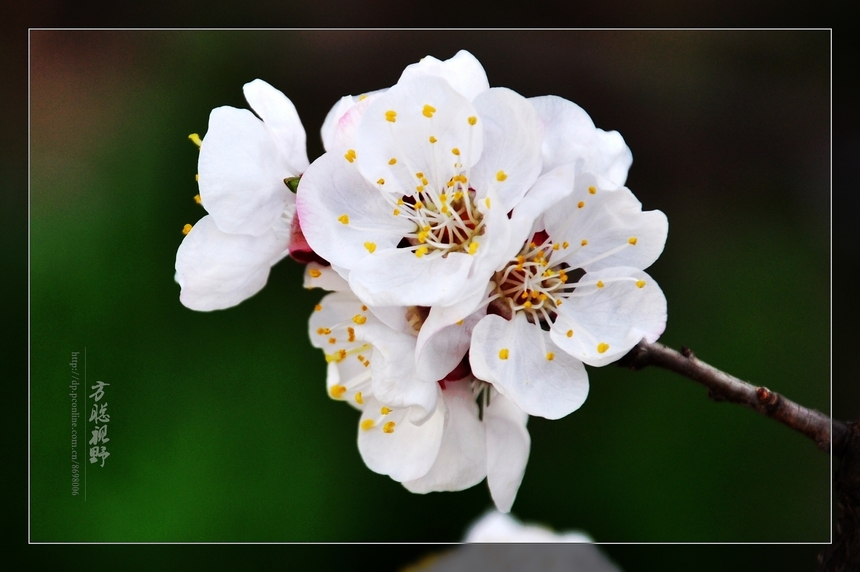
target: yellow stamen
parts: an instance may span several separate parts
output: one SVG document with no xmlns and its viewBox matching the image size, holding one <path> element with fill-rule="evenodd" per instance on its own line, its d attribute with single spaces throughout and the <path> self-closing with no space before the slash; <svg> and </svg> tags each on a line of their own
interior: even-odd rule
<svg viewBox="0 0 860 572">
<path fill-rule="evenodd" d="M 637 243 L 637 239 L 636 237 L 632 237 L 628 239 L 628 243 L 632 245 L 636 245 Z"/>
<path fill-rule="evenodd" d="M 347 328 L 348 332 L 348 342 L 354 342 L 355 340 L 355 332 L 354 328 L 350 327 Z"/>
<path fill-rule="evenodd" d="M 364 246 L 369 252 L 369 253 L 373 253 L 374 252 L 376 248 L 376 244 L 372 242 L 366 242 L 365 241 Z"/>
<path fill-rule="evenodd" d="M 588 240 L 584 239 L 581 242 L 581 246 L 586 246 L 588 244 Z"/>
<path fill-rule="evenodd" d="M 320 277 L 322 273 L 319 269 L 313 268 L 308 271 L 310 276 L 314 278 L 316 278 Z"/>
<path fill-rule="evenodd" d="M 393 110 L 389 110 L 385 112 L 385 119 L 390 122 L 392 122 L 392 123 L 396 121 L 396 112 Z"/>
<path fill-rule="evenodd" d="M 574 333 L 573 330 L 568 330 L 566 334 L 566 335 L 568 338 L 572 337 Z"/>
<path fill-rule="evenodd" d="M 588 189 L 588 192 L 593 195 L 594 194 L 596 193 L 596 189 L 594 186 L 590 186 Z"/>
<path fill-rule="evenodd" d="M 644 280 L 639 280 L 636 282 L 636 286 L 639 288 L 643 288 L 645 285 L 646 284 Z"/>
<path fill-rule="evenodd" d="M 380 410 L 381 414 L 383 415 L 387 415 L 392 411 L 390 408 L 383 406 Z"/>
<path fill-rule="evenodd" d="M 347 161 L 351 163 L 355 160 L 356 156 L 356 154 L 354 150 L 350 149 L 345 153 L 344 157 Z"/>
<path fill-rule="evenodd" d="M 375 421 L 371 419 L 367 419 L 361 422 L 361 429 L 366 431 L 372 429 L 375 425 Z"/>
<path fill-rule="evenodd" d="M 392 421 L 388 421 L 390 422 L 385 423 L 383 427 L 383 432 L 389 434 L 393 433 L 396 423 Z"/>
<path fill-rule="evenodd" d="M 602 288 L 604 287 L 604 283 L 602 281 L 598 281 L 596 284 L 597 288 Z"/>
<path fill-rule="evenodd" d="M 604 353 L 609 349 L 609 345 L 603 342 L 602 341 L 599 345 L 598 343 L 597 349 L 598 353 Z"/>
<path fill-rule="evenodd" d="M 377 182 L 379 185 L 383 185 L 385 184 L 385 180 L 383 178 L 379 178 Z"/>
<path fill-rule="evenodd" d="M 420 246 L 415 252 L 416 257 L 420 258 L 424 256 L 428 251 L 428 248 L 425 246 Z"/>
<path fill-rule="evenodd" d="M 323 308 L 320 304 L 316 304 L 314 308 L 314 311 L 321 311 Z"/>
<path fill-rule="evenodd" d="M 328 343 L 333 344 L 335 344 L 337 342 L 336 338 L 332 337 L 331 336 L 328 340 Z"/>
<path fill-rule="evenodd" d="M 546 354 L 546 358 L 548 361 L 552 361 L 554 358 L 554 354 L 553 352 L 549 352 Z"/>
<path fill-rule="evenodd" d="M 202 141 L 197 133 L 193 133 L 188 136 L 188 137 L 194 144 L 198 146 L 198 148 L 202 146 Z"/>
<path fill-rule="evenodd" d="M 468 117 L 468 123 L 473 126 L 476 125 L 477 121 L 477 117 L 475 116 L 472 116 Z"/>
<path fill-rule="evenodd" d="M 354 397 L 356 402 L 361 405 L 361 404 L 365 403 L 364 402 L 362 395 L 362 392 L 357 392 Z"/>
<path fill-rule="evenodd" d="M 499 358 L 503 360 L 507 360 L 509 356 L 509 350 L 506 348 L 504 348 L 499 351 Z"/>
<path fill-rule="evenodd" d="M 349 216 L 346 214 L 344 214 L 339 217 L 338 218 L 337 220 L 346 226 L 349 222 Z"/>
<path fill-rule="evenodd" d="M 393 215 L 396 216 L 398 216 L 399 215 L 401 211 L 399 209 L 395 208 L 393 211 Z"/>
<path fill-rule="evenodd" d="M 334 398 L 339 398 L 348 390 L 345 386 L 337 384 L 331 387 L 330 391 L 330 395 Z"/>
<path fill-rule="evenodd" d="M 475 242 L 473 242 L 469 245 L 469 249 L 468 251 L 470 255 L 474 255 L 479 247 L 479 243 Z"/>
<path fill-rule="evenodd" d="M 397 160 L 396 158 L 391 158 L 388 163 L 389 165 L 393 165 L 396 164 Z"/>
<path fill-rule="evenodd" d="M 422 109 L 422 113 L 425 117 L 432 118 L 434 113 L 436 112 L 436 110 L 433 106 L 426 104 L 425 104 Z"/>
<path fill-rule="evenodd" d="M 194 201 L 198 204 L 202 204 L 202 200 L 199 194 L 197 194 L 196 196 L 195 194 Z"/>
<path fill-rule="evenodd" d="M 429 142 L 432 144 L 436 143 L 437 141 L 437 139 L 433 136 L 431 135 L 429 138 Z"/>
<path fill-rule="evenodd" d="M 505 172 L 501 170 L 497 172 L 496 177 L 497 181 L 501 182 L 507 179 L 507 176 Z"/>
<path fill-rule="evenodd" d="M 191 224 L 185 224 L 182 230 L 182 232 L 184 235 L 188 235 L 192 229 L 193 228 Z"/>
<path fill-rule="evenodd" d="M 360 315 L 362 314 L 356 314 L 352 319 L 353 322 L 359 325 L 360 325 L 364 324 L 367 320 L 366 316 Z"/>
<path fill-rule="evenodd" d="M 460 151 L 459 149 L 455 147 L 456 148 L 452 148 L 451 152 L 456 156 L 458 156 L 460 155 Z"/>
<path fill-rule="evenodd" d="M 583 201 L 579 201 L 577 205 L 580 209 L 584 207 L 585 205 L 585 203 Z"/>
<path fill-rule="evenodd" d="M 329 328 L 321 327 L 317 329 L 317 333 L 320 335 L 327 335 L 331 333 L 331 331 Z"/>
</svg>

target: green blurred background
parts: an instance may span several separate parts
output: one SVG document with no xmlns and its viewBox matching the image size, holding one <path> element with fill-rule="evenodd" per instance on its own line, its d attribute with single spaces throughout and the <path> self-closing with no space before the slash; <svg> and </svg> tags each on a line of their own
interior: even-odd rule
<svg viewBox="0 0 860 572">
<path fill-rule="evenodd" d="M 466 48 L 483 63 L 492 86 L 506 86 L 526 96 L 556 94 L 580 104 L 601 128 L 619 130 L 635 155 L 628 184 L 647 209 L 661 209 L 671 221 L 663 256 L 649 270 L 668 296 L 670 321 L 661 341 L 676 348 L 687 344 L 706 362 L 814 408 L 830 411 L 830 34 L 826 32 L 667 32 L 34 31 L 30 32 L 30 325 L 30 539 L 37 542 L 456 541 L 491 502 L 485 483 L 463 492 L 415 495 L 365 467 L 356 448 L 357 412 L 328 398 L 324 389 L 325 361 L 307 340 L 307 317 L 322 292 L 301 289 L 301 267 L 287 259 L 274 268 L 264 291 L 234 309 L 198 314 L 180 305 L 173 265 L 183 226 L 206 214 L 194 201 L 197 151 L 186 135 L 206 132 L 209 110 L 222 104 L 245 108 L 241 85 L 259 76 L 281 90 L 294 102 L 307 130 L 309 158 L 322 154 L 318 128 L 336 98 L 392 85 L 404 67 L 429 54 L 443 60 Z M 586 531 L 600 542 L 827 542 L 830 538 L 830 459 L 807 439 L 742 407 L 711 402 L 701 386 L 667 371 L 590 368 L 591 394 L 582 409 L 559 421 L 531 419 L 532 455 L 512 512 L 524 520 Z M 103 467 L 87 466 L 87 500 L 71 496 L 69 357 L 86 349 L 88 381 L 108 381 L 110 456 Z M 649 569 L 633 547 L 606 546 L 626 570 Z M 833 405 L 836 418 L 858 417 L 857 389 Z M 821 547 L 809 546 L 802 554 L 812 557 Z"/>
</svg>

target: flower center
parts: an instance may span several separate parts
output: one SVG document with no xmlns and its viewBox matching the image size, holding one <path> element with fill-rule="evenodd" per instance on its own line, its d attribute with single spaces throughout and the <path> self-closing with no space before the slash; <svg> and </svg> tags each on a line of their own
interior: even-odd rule
<svg viewBox="0 0 860 572">
<path fill-rule="evenodd" d="M 415 173 L 417 185 L 414 193 L 403 196 L 395 201 L 391 199 L 394 216 L 405 217 L 415 225 L 415 231 L 404 236 L 405 240 L 404 247 L 414 252 L 417 257 L 444 257 L 453 252 L 466 252 L 474 255 L 480 245 L 473 239 L 484 233 L 483 216 L 476 206 L 474 190 L 469 188 L 467 178 L 461 174 L 451 178 L 439 191 L 431 185 L 423 172 Z"/>
<path fill-rule="evenodd" d="M 533 238 L 506 267 L 494 275 L 495 292 L 498 302 L 494 302 L 494 308 L 507 317 L 516 312 L 524 312 L 533 324 L 549 324 L 555 316 L 557 309 L 579 284 L 569 276 L 569 265 L 563 260 L 570 246 L 567 242 L 553 243 L 545 231 L 540 231 Z M 581 270 L 574 271 L 581 276 Z"/>
</svg>

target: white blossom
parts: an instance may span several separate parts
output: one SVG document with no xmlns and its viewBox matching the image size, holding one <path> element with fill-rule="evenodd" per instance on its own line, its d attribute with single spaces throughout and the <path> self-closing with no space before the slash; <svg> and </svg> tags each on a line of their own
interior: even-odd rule
<svg viewBox="0 0 860 572">
<path fill-rule="evenodd" d="M 305 144 L 305 132 L 293 105 L 285 95 L 260 79 L 244 85 L 244 95 L 257 115 L 250 111 L 226 106 L 212 109 L 208 130 L 201 143 L 198 163 L 200 200 L 207 213 L 188 233 L 177 251 L 175 280 L 181 285 L 180 301 L 191 309 L 206 311 L 234 306 L 259 291 L 266 283 L 270 267 L 288 254 L 296 197 L 287 187 L 285 179 L 299 176 L 308 166 Z"/>
</svg>

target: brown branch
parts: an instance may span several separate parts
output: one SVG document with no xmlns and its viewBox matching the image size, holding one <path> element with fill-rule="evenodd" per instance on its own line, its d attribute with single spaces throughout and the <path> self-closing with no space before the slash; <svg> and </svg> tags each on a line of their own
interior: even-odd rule
<svg viewBox="0 0 860 572">
<path fill-rule="evenodd" d="M 806 408 L 763 386 L 757 387 L 713 367 L 697 359 L 689 348 L 683 347 L 681 353 L 661 344 L 642 341 L 617 363 L 622 366 L 637 370 L 650 365 L 667 369 L 700 383 L 707 388 L 709 397 L 716 401 L 727 401 L 747 406 L 765 416 L 778 421 L 812 439 L 821 450 L 830 452 L 832 440 L 834 455 L 841 457 L 847 445 L 848 431 L 846 424 L 833 419 L 831 436 L 831 418 L 816 410 Z"/>
</svg>

